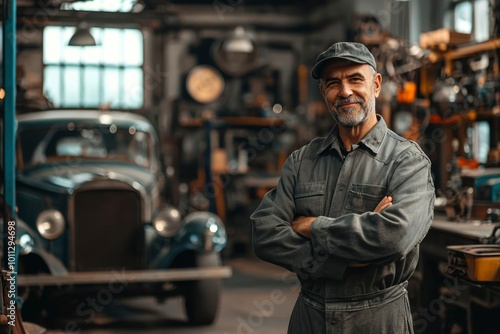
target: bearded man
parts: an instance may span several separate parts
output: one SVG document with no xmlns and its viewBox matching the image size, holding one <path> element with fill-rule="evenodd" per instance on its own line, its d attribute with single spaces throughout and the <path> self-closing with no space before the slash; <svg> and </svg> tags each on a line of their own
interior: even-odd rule
<svg viewBox="0 0 500 334">
<path fill-rule="evenodd" d="M 413 333 L 411 312 L 406 287 L 418 263 L 419 245 L 430 227 L 433 217 L 435 193 L 429 159 L 415 142 L 402 138 L 388 128 L 383 118 L 375 112 L 376 97 L 380 94 L 382 79 L 373 56 L 365 46 L 359 43 L 341 42 L 334 44 L 318 56 L 311 75 L 319 81 L 319 89 L 336 123 L 326 138 L 316 138 L 290 155 L 284 165 L 278 186 L 266 194 L 256 211 L 251 215 L 254 251 L 261 259 L 281 266 L 295 273 L 301 283 L 301 290 L 290 319 L 288 334 L 321 333 Z"/>
</svg>

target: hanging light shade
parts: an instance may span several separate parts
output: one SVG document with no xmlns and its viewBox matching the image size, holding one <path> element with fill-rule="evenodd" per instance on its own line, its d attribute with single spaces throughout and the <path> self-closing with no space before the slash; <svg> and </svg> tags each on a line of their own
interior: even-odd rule
<svg viewBox="0 0 500 334">
<path fill-rule="evenodd" d="M 214 61 L 221 70 L 227 74 L 236 77 L 240 77 L 255 69 L 259 66 L 260 61 L 257 44 L 253 40 L 252 36 L 246 29 L 241 26 L 237 26 L 228 36 L 218 41 L 213 50 Z"/>
<path fill-rule="evenodd" d="M 254 49 L 254 44 L 248 33 L 246 31 L 242 26 L 238 26 L 232 33 L 224 42 L 222 47 L 225 52 L 246 53 L 251 53 Z"/>
<path fill-rule="evenodd" d="M 81 21 L 78 25 L 74 34 L 71 38 L 68 43 L 69 46 L 95 46 L 97 45 L 95 39 L 90 32 L 90 29 L 87 23 Z"/>
</svg>

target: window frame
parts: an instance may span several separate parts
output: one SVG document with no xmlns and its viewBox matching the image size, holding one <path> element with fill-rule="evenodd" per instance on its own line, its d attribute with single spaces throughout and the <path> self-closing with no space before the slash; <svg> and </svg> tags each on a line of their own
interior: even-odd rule
<svg viewBox="0 0 500 334">
<path fill-rule="evenodd" d="M 453 2 L 450 8 L 449 12 L 447 16 L 449 21 L 449 27 L 459 32 L 464 33 L 471 34 L 473 40 L 477 42 L 481 42 L 489 39 L 491 34 L 492 27 L 491 26 L 491 20 L 489 10 L 489 0 L 461 0 Z M 469 4 L 471 10 L 470 15 L 470 31 L 465 31 L 461 29 L 457 25 L 457 8 L 465 4 Z M 488 20 L 478 20 L 479 17 L 482 17 L 481 13 L 479 12 L 481 8 L 480 6 L 486 4 L 486 11 L 488 14 Z M 483 26 L 478 25 L 478 22 L 482 22 Z"/>
<path fill-rule="evenodd" d="M 57 109 L 90 109 L 105 108 L 113 110 L 138 110 L 143 108 L 145 104 L 145 40 L 143 31 L 136 27 L 94 27 L 89 30 L 96 38 L 98 46 L 82 47 L 67 46 L 67 42 L 75 30 L 75 27 L 59 25 L 52 25 L 44 28 L 43 32 L 42 63 L 42 86 L 43 94 L 49 98 Z M 115 55 L 121 56 L 121 60 L 110 61 L 106 59 L 105 47 L 102 40 L 107 31 L 112 31 L 120 36 L 119 46 L 120 50 Z M 46 43 L 46 29 L 58 29 L 59 38 L 57 56 L 47 57 L 46 52 L 51 49 Z M 99 94 L 97 101 L 88 101 L 85 96 L 86 91 L 94 85 L 84 81 L 85 77 L 92 72 L 96 73 L 97 79 L 97 87 L 93 87 L 93 91 Z M 126 35 L 131 33 L 135 35 L 136 40 L 134 45 L 140 48 L 133 61 L 129 62 L 123 55 L 133 52 L 127 45 Z M 71 82 L 77 82 L 72 102 L 68 98 L 67 87 L 72 87 Z M 58 84 L 48 84 L 50 70 L 59 76 L 57 80 Z M 114 98 L 108 99 L 105 92 L 110 92 L 104 87 L 114 87 Z M 73 80 L 64 78 L 71 70 L 78 73 Z M 116 80 L 107 80 L 105 76 L 115 73 Z M 73 55 L 78 54 L 78 59 L 66 58 L 68 53 Z M 85 61 L 86 54 L 94 57 L 92 61 Z M 92 51 L 87 51 L 89 48 L 99 48 Z M 98 53 L 98 60 L 94 59 Z"/>
</svg>

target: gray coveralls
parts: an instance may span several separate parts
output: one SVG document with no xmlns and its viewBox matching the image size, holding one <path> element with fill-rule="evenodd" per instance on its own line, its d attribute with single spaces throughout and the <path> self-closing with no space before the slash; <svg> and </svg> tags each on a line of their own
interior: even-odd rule
<svg viewBox="0 0 500 334">
<path fill-rule="evenodd" d="M 289 333 L 305 334 L 338 333 L 413 333 L 411 315 L 406 289 L 407 281 L 413 273 L 418 261 L 418 246 L 432 223 L 435 194 L 429 160 L 417 144 L 401 137 L 390 130 L 383 119 L 377 115 L 378 122 L 345 158 L 341 153 L 338 137 L 338 128 L 334 127 L 326 138 L 318 138 L 291 154 L 283 166 L 281 178 L 276 188 L 267 193 L 252 216 L 254 250 L 259 258 L 283 267 L 295 273 L 301 282 L 301 291 L 290 320 Z M 294 233 L 290 225 L 294 218 L 301 215 L 317 217 L 311 227 L 311 240 Z M 393 204 L 379 213 L 372 212 L 385 195 L 393 196 Z M 353 267 L 353 263 L 366 265 Z"/>
</svg>

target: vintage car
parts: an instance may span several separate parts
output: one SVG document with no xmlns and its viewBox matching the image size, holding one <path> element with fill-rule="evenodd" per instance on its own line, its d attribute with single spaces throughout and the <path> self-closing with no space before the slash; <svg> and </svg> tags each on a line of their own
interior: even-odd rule
<svg viewBox="0 0 500 334">
<path fill-rule="evenodd" d="M 47 111 L 18 115 L 17 122 L 16 198 L 18 213 L 17 235 L 19 242 L 19 296 L 23 299 L 22 312 L 24 319 L 42 321 L 55 313 L 53 306 L 58 298 L 72 298 L 76 315 L 89 322 L 87 298 L 94 295 L 98 303 L 104 304 L 121 297 L 152 295 L 160 301 L 171 296 L 183 296 L 188 321 L 194 325 L 211 324 L 216 316 L 219 298 L 220 279 L 231 276 L 231 269 L 221 265 L 220 252 L 227 243 L 225 227 L 220 218 L 212 213 L 199 211 L 182 213 L 161 196 L 162 165 L 159 156 L 158 140 L 153 126 L 144 116 L 127 112 L 74 110 L 70 111 Z M 84 297 L 74 297 L 77 291 L 84 291 Z"/>
</svg>

